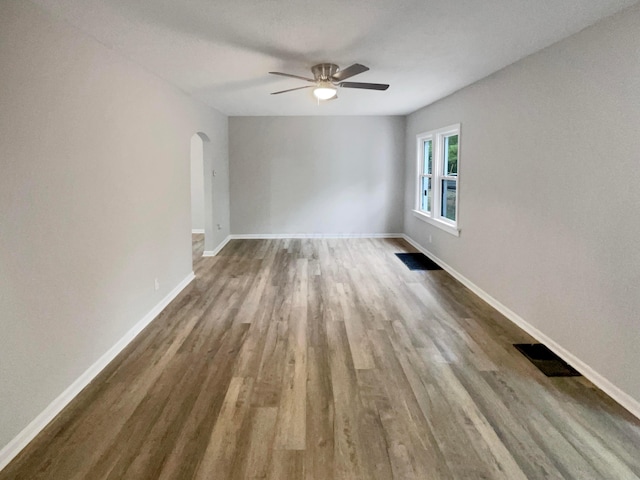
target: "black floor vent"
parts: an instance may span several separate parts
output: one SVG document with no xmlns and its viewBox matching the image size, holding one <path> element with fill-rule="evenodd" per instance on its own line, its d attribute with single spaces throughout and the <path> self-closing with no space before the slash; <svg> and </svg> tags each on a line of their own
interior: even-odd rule
<svg viewBox="0 0 640 480">
<path fill-rule="evenodd" d="M 421 253 L 396 253 L 395 255 L 411 270 L 442 270 L 442 268 L 430 259 Z"/>
<path fill-rule="evenodd" d="M 581 374 L 565 362 L 543 344 L 514 344 L 514 347 L 517 349 L 539 369 L 543 373 L 549 377 L 555 377 L 580 376 Z"/>
</svg>

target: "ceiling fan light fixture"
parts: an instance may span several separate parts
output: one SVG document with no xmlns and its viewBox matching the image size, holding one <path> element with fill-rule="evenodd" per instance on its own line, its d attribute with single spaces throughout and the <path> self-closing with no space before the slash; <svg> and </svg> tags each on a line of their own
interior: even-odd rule
<svg viewBox="0 0 640 480">
<path fill-rule="evenodd" d="M 328 100 L 334 97 L 337 93 L 337 88 L 328 82 L 320 82 L 316 88 L 313 91 L 314 96 L 319 100 Z"/>
<path fill-rule="evenodd" d="M 348 82 L 344 81 L 369 70 L 366 66 L 357 63 L 341 70 L 336 64 L 328 63 L 321 63 L 310 68 L 314 79 L 281 72 L 269 72 L 269 74 L 293 78 L 311 83 L 304 86 L 270 93 L 274 95 L 310 88 L 316 98 L 319 106 L 321 101 L 336 99 L 338 87 L 342 88 L 346 88 L 383 91 L 389 88 L 388 84 L 354 82 Z"/>
</svg>

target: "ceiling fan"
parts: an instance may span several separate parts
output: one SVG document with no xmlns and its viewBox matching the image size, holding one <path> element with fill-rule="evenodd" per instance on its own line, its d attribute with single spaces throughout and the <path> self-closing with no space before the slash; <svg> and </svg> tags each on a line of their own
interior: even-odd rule
<svg viewBox="0 0 640 480">
<path fill-rule="evenodd" d="M 279 72 L 268 72 L 271 74 L 294 78 L 306 81 L 313 84 L 271 93 L 274 95 L 309 88 L 313 88 L 313 94 L 319 100 L 329 100 L 337 98 L 337 93 L 338 87 L 363 89 L 384 91 L 389 88 L 389 84 L 351 82 L 345 82 L 344 80 L 369 70 L 366 66 L 355 63 L 341 71 L 337 65 L 329 63 L 321 63 L 310 68 L 314 78 L 309 78 L 291 74 Z"/>
</svg>

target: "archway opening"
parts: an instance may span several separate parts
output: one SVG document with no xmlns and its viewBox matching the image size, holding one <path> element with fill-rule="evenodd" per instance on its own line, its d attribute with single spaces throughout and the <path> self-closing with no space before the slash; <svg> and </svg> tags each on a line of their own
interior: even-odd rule
<svg viewBox="0 0 640 480">
<path fill-rule="evenodd" d="M 193 134 L 190 140 L 190 168 L 191 174 L 190 181 L 191 203 L 191 222 L 192 244 L 192 258 L 194 262 L 203 255 L 205 240 L 206 220 L 205 195 L 205 142 L 209 141 L 208 137 L 204 134 L 200 132 Z"/>
</svg>

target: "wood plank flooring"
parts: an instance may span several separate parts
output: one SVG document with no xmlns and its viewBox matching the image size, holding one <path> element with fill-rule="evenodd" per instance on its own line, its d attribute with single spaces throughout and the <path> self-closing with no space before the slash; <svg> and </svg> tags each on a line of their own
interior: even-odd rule
<svg viewBox="0 0 640 480">
<path fill-rule="evenodd" d="M 201 258 L 202 240 L 197 236 L 194 245 L 196 280 L 1 473 L 0 480 L 32 479 L 405 479 L 640 479 L 640 422 L 583 378 L 546 378 L 510 345 L 533 340 L 443 271 L 410 272 L 393 253 L 413 251 L 403 240 L 363 239 L 232 240 L 215 258 Z"/>
</svg>

